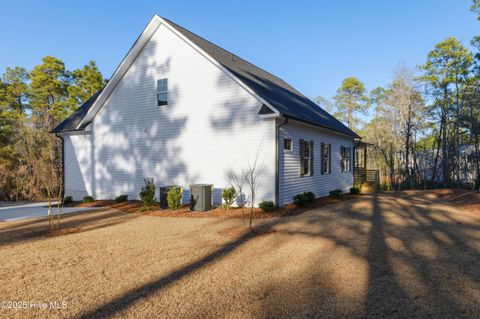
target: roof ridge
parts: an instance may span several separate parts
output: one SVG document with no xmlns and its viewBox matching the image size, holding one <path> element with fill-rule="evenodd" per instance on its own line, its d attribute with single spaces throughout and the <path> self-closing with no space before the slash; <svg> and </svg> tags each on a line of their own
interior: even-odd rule
<svg viewBox="0 0 480 319">
<path fill-rule="evenodd" d="M 281 81 L 292 88 L 293 89 L 298 92 L 298 91 L 284 80 L 283 79 L 268 71 L 263 68 L 258 66 L 247 60 L 230 51 L 225 49 L 218 45 L 208 40 L 201 36 L 196 33 L 189 30 L 162 16 L 158 16 L 169 23 L 173 24 L 177 27 L 186 31 L 199 38 L 213 46 L 237 58 L 242 61 L 247 63 L 256 68 L 259 69 L 264 72 Z"/>
<path fill-rule="evenodd" d="M 223 71 L 228 72 L 235 78 L 249 89 L 260 102 L 269 104 L 278 111 L 278 116 L 287 116 L 308 123 L 337 131 L 355 138 L 359 136 L 333 116 L 289 84 L 284 80 L 231 52 L 226 50 L 177 24 L 166 18 L 155 15 L 149 23 L 121 63 L 110 80 L 106 87 L 111 87 L 110 93 L 113 91 L 125 73 L 141 51 L 140 45 L 144 45 L 162 22 L 168 27 L 180 35 L 182 39 L 190 42 L 224 68 Z M 85 127 L 85 119 L 92 108 L 98 105 L 101 107 L 105 101 L 99 100 L 97 95 L 82 105 L 80 112 L 75 112 L 54 130 L 66 131 L 72 128 L 81 129 Z M 121 67 L 126 60 L 128 66 L 122 69 Z M 110 85 L 115 78 L 115 86 Z M 105 94 L 101 93 L 100 98 Z"/>
</svg>

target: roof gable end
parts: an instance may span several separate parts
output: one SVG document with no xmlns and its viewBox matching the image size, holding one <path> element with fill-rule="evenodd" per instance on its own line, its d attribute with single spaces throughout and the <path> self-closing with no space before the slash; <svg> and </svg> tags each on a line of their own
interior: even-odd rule
<svg viewBox="0 0 480 319">
<path fill-rule="evenodd" d="M 67 130 L 80 130 L 90 123 L 143 49 L 160 25 L 164 25 L 220 69 L 264 105 L 258 114 L 263 115 L 269 109 L 272 116 L 285 116 L 311 124 L 323 127 L 354 137 L 359 137 L 357 134 L 280 78 L 223 49 L 176 24 L 167 19 L 155 15 L 148 24 L 120 64 L 103 90 L 88 101 L 54 130 L 58 132 Z"/>
</svg>

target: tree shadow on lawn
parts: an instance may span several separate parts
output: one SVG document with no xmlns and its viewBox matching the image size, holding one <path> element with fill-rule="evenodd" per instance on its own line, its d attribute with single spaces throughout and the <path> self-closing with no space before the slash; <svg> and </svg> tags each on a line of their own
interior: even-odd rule
<svg viewBox="0 0 480 319">
<path fill-rule="evenodd" d="M 132 305 L 139 300 L 169 286 L 184 277 L 196 271 L 213 263 L 231 253 L 239 247 L 247 242 L 259 234 L 258 232 L 251 231 L 244 234 L 236 240 L 233 240 L 216 250 L 200 259 L 189 264 L 179 269 L 157 279 L 138 288 L 130 290 L 118 297 L 80 316 L 80 318 L 101 318 L 118 313 Z M 281 220 L 279 219 L 272 220 L 262 224 L 265 230 L 270 229 Z"/>
<path fill-rule="evenodd" d="M 292 237 L 308 240 L 326 239 L 333 244 L 333 254 L 342 249 L 366 265 L 366 273 L 354 271 L 353 277 L 366 283 L 361 298 L 350 299 L 339 291 L 339 286 L 350 284 L 330 273 L 325 273 L 322 265 L 331 261 L 319 245 L 318 254 L 311 255 L 312 261 L 303 278 L 291 278 L 284 282 L 263 282 L 272 295 L 261 300 L 262 316 L 267 318 L 294 315 L 299 317 L 332 316 L 345 315 L 357 317 L 407 317 L 412 318 L 462 316 L 473 317 L 477 314 L 479 301 L 474 292 L 479 286 L 480 271 L 478 267 L 480 238 L 468 235 L 462 225 L 468 226 L 467 231 L 480 231 L 480 225 L 473 223 L 460 225 L 449 220 L 441 222 L 433 218 L 439 212 L 413 203 L 405 196 L 385 194 L 367 197 L 299 215 L 271 220 L 261 223 L 265 231 L 274 230 L 275 234 L 271 237 L 285 243 Z M 211 253 L 191 263 L 137 288 L 128 291 L 80 316 L 82 318 L 103 317 L 120 313 L 139 301 L 167 288 L 183 278 L 217 262 L 249 242 L 259 234 L 248 232 L 222 246 Z M 302 300 L 274 294 L 278 290 L 288 290 L 290 296 L 300 295 Z M 349 258 L 334 267 L 349 267 Z M 212 294 L 204 304 L 213 303 L 218 296 Z M 209 312 L 200 306 L 194 310 L 199 314 Z M 290 287 L 293 281 L 302 281 L 300 286 Z"/>
<path fill-rule="evenodd" d="M 48 218 L 37 218 L 22 222 L 7 222 L 0 224 L 0 246 L 3 246 L 16 243 L 30 241 L 46 239 L 50 236 L 61 235 L 90 231 L 123 223 L 138 217 L 139 215 L 133 214 L 129 214 L 109 209 L 99 209 L 90 211 L 66 214 L 61 217 L 59 230 L 51 231 L 49 225 Z M 55 215 L 55 225 L 57 221 Z"/>
</svg>

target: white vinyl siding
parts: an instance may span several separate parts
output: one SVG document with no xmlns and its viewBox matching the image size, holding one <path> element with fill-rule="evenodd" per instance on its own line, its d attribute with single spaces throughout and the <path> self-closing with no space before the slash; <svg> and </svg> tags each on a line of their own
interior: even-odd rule
<svg viewBox="0 0 480 319">
<path fill-rule="evenodd" d="M 128 194 L 131 199 L 137 198 L 145 178 L 154 178 L 158 193 L 159 186 L 176 184 L 185 187 L 184 204 L 189 200 L 189 184 L 198 183 L 214 184 L 214 202 L 219 203 L 222 188 L 228 186 L 228 170 L 232 168 L 240 170 L 253 161 L 260 142 L 260 158 L 266 168 L 261 178 L 257 197 L 257 201 L 274 200 L 275 180 L 275 124 L 273 119 L 263 119 L 257 114 L 262 104 L 221 70 L 162 24 L 143 49 L 93 120 L 91 139 L 93 153 L 89 156 L 92 160 L 92 164 L 84 163 L 89 169 L 74 173 L 69 171 L 66 195 L 81 189 L 98 199 L 113 198 L 121 194 Z M 168 105 L 157 107 L 157 83 L 158 79 L 168 79 Z M 80 150 L 83 146 L 74 141 L 74 149 Z M 68 152 L 73 155 L 76 151 L 69 148 Z M 90 181 L 91 186 L 84 185 L 85 181 Z"/>
<path fill-rule="evenodd" d="M 85 196 L 93 194 L 92 171 L 91 135 L 88 133 L 70 133 L 68 134 L 64 134 L 64 153 L 65 191 L 66 195 L 72 196 L 76 200 L 81 200 Z"/>
<path fill-rule="evenodd" d="M 348 192 L 353 183 L 353 172 L 342 172 L 340 165 L 341 161 L 340 146 L 353 147 L 353 139 L 327 130 L 297 123 L 291 122 L 280 128 L 280 139 L 289 138 L 295 141 L 304 140 L 313 141 L 313 172 L 321 172 L 321 143 L 331 144 L 331 161 L 330 174 L 325 174 L 315 173 L 310 176 L 300 176 L 299 171 L 300 168 L 299 143 L 293 143 L 293 150 L 288 152 L 282 150 L 279 155 L 279 172 L 280 182 L 279 189 L 280 193 L 279 204 L 283 205 L 287 203 L 291 203 L 294 195 L 308 191 L 314 192 L 317 197 L 327 196 L 331 190 L 338 189 Z"/>
</svg>

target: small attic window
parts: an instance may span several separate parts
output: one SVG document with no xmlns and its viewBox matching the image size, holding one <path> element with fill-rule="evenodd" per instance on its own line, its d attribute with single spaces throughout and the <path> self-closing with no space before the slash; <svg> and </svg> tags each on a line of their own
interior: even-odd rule
<svg viewBox="0 0 480 319">
<path fill-rule="evenodd" d="M 161 79 L 157 80 L 157 105 L 160 106 L 167 105 L 168 103 L 168 79 L 164 78 L 166 79 Z"/>
<path fill-rule="evenodd" d="M 284 150 L 288 151 L 292 151 L 292 140 L 288 138 L 285 138 L 284 141 Z"/>
</svg>

